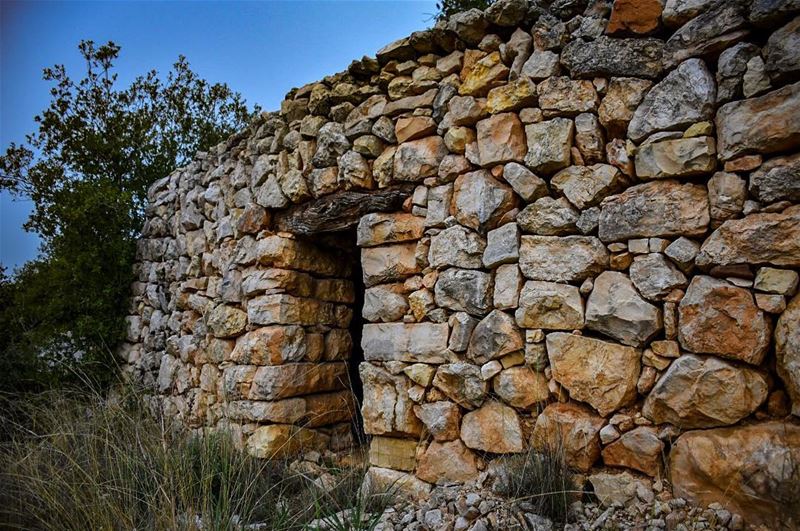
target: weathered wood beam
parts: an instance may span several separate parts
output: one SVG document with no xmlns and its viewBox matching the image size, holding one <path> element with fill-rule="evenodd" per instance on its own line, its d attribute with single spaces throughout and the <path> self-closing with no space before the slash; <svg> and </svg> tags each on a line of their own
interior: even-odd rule
<svg viewBox="0 0 800 531">
<path fill-rule="evenodd" d="M 275 223 L 278 230 L 285 231 L 300 235 L 307 235 L 344 230 L 357 224 L 362 215 L 375 212 L 392 212 L 401 210 L 403 201 L 413 193 L 414 185 L 408 184 L 372 191 L 344 191 L 324 196 L 314 201 L 298 205 L 275 213 Z"/>
</svg>

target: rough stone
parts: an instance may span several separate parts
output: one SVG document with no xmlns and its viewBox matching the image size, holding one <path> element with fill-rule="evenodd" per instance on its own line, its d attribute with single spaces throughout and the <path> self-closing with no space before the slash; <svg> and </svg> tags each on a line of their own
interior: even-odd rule
<svg viewBox="0 0 800 531">
<path fill-rule="evenodd" d="M 415 466 L 416 441 L 409 439 L 404 439 L 376 436 L 370 441 L 368 458 L 370 465 L 406 471 L 412 471 Z"/>
<path fill-rule="evenodd" d="M 700 14 L 685 24 L 672 35 L 664 45 L 664 59 L 666 67 L 672 66 L 688 58 L 715 54 L 749 35 L 743 2 L 719 2 L 708 10 Z"/>
<path fill-rule="evenodd" d="M 548 50 L 534 50 L 522 67 L 521 74 L 537 81 L 545 79 L 559 74 L 559 54 Z"/>
<path fill-rule="evenodd" d="M 595 164 L 591 166 L 572 166 L 560 171 L 551 178 L 551 187 L 556 191 L 562 194 L 577 208 L 581 210 L 597 205 L 606 197 L 620 190 L 624 186 L 623 176 L 616 167 L 606 164 Z"/>
<path fill-rule="evenodd" d="M 487 243 L 482 260 L 485 267 L 492 268 L 505 263 L 516 262 L 519 257 L 519 242 L 520 232 L 517 223 L 508 223 L 496 229 L 489 231 L 487 235 Z"/>
<path fill-rule="evenodd" d="M 573 403 L 555 403 L 547 406 L 537 417 L 531 440 L 532 447 L 541 450 L 563 451 L 565 459 L 574 469 L 583 472 L 588 472 L 600 456 L 600 443 L 599 434 L 605 420 L 592 412 L 589 408 Z"/>
<path fill-rule="evenodd" d="M 614 39 L 603 36 L 592 41 L 575 40 L 566 45 L 561 55 L 561 62 L 570 72 L 572 76 L 578 78 L 609 77 L 641 77 L 650 79 L 657 78 L 662 72 L 663 41 L 651 38 L 645 39 Z"/>
<path fill-rule="evenodd" d="M 521 162 L 527 151 L 522 123 L 515 113 L 501 113 L 482 120 L 477 124 L 478 134 L 478 152 L 482 166 L 492 166 L 506 162 L 516 161 Z"/>
<path fill-rule="evenodd" d="M 503 173 L 503 178 L 522 199 L 528 202 L 531 202 L 548 194 L 546 181 L 538 177 L 524 166 L 518 163 L 510 162 L 504 166 Z"/>
<path fill-rule="evenodd" d="M 652 477 L 657 477 L 661 475 L 663 467 L 662 456 L 665 451 L 664 443 L 659 439 L 657 429 L 650 427 L 639 427 L 621 435 L 619 439 L 604 448 L 602 454 L 604 464 L 611 466 L 619 466 L 640 471 Z"/>
<path fill-rule="evenodd" d="M 611 271 L 605 271 L 594 280 L 594 287 L 587 301 L 585 320 L 586 327 L 616 339 L 627 345 L 641 347 L 658 333 L 662 328 L 661 311 L 640 297 L 630 279 L 622 273 Z"/>
<path fill-rule="evenodd" d="M 417 465 L 416 475 L 421 479 L 430 483 L 461 483 L 474 479 L 478 472 L 478 464 L 479 460 L 476 455 L 472 452 L 459 440 L 454 440 L 449 442 L 432 442 L 421 456 Z"/>
<path fill-rule="evenodd" d="M 598 109 L 599 122 L 607 129 L 610 137 L 624 137 L 629 123 L 633 117 L 634 113 L 647 92 L 653 85 L 652 81 L 634 78 L 615 77 L 610 80 L 607 90 Z"/>
<path fill-rule="evenodd" d="M 745 516 L 749 526 L 762 526 L 766 529 L 790 528 L 796 525 L 800 516 L 796 510 L 797 488 L 797 463 L 800 459 L 800 426 L 783 422 L 774 421 L 745 426 L 688 432 L 678 438 L 670 455 L 671 481 L 676 495 L 703 506 L 714 503 L 723 504 L 729 510 Z"/>
<path fill-rule="evenodd" d="M 778 375 L 784 383 L 792 402 L 792 411 L 794 415 L 800 416 L 800 294 L 791 300 L 775 325 L 775 337 L 776 367 Z"/>
<path fill-rule="evenodd" d="M 467 349 L 472 332 L 479 321 L 475 318 L 464 312 L 453 313 L 449 320 L 451 330 L 448 348 L 455 352 L 463 352 Z"/>
<path fill-rule="evenodd" d="M 492 89 L 488 94 L 486 102 L 486 109 L 490 114 L 503 113 L 509 111 L 515 111 L 535 104 L 537 99 L 537 94 L 535 84 L 527 77 L 523 77 L 505 85 Z"/>
<path fill-rule="evenodd" d="M 638 494 L 643 491 L 647 492 L 650 491 L 652 497 L 650 482 L 641 479 L 627 472 L 616 473 L 602 472 L 597 472 L 589 476 L 588 480 L 592 485 L 595 494 L 602 505 L 607 507 L 611 507 L 615 505 L 624 506 L 628 506 L 639 501 Z"/>
<path fill-rule="evenodd" d="M 361 248 L 361 258 L 364 284 L 367 288 L 377 284 L 402 280 L 420 271 L 416 258 L 416 243 L 411 242 L 386 246 Z"/>
<path fill-rule="evenodd" d="M 518 224 L 526 233 L 550 236 L 557 236 L 568 235 L 576 232 L 576 226 L 579 216 L 579 212 L 564 198 L 554 199 L 550 197 L 543 197 L 529 205 L 518 214 L 517 219 Z"/>
<path fill-rule="evenodd" d="M 394 243 L 417 240 L 422 237 L 424 230 L 424 218 L 404 213 L 390 214 L 372 213 L 364 216 L 360 219 L 357 229 L 357 245 L 361 247 L 368 247 L 390 243 Z"/>
<path fill-rule="evenodd" d="M 556 118 L 551 120 L 527 125 L 525 127 L 525 133 L 528 146 L 528 151 L 525 157 L 525 164 L 535 172 L 551 173 L 570 165 L 570 154 L 574 133 L 574 126 L 573 121 L 565 118 Z"/>
<path fill-rule="evenodd" d="M 495 272 L 494 289 L 493 301 L 496 309 L 512 309 L 518 306 L 519 293 L 523 282 L 523 278 L 521 273 L 517 264 L 505 264 L 498 267 Z"/>
<path fill-rule="evenodd" d="M 713 117 L 716 96 L 715 81 L 702 59 L 689 59 L 670 72 L 664 79 L 651 88 L 635 111 L 628 129 L 628 136 L 637 143 L 654 132 L 684 129 L 690 125 Z"/>
<path fill-rule="evenodd" d="M 742 219 L 728 220 L 709 236 L 703 244 L 697 257 L 696 262 L 699 267 L 726 266 L 740 264 L 766 264 L 785 267 L 800 267 L 800 206 L 793 206 L 780 213 L 761 213 L 751 214 Z"/>
<path fill-rule="evenodd" d="M 467 409 L 474 409 L 484 403 L 488 390 L 488 384 L 481 377 L 480 369 L 474 365 L 462 362 L 441 365 L 434 376 L 433 385 L 454 402 Z"/>
<path fill-rule="evenodd" d="M 788 156 L 772 158 L 763 163 L 759 169 L 750 175 L 749 193 L 762 203 L 770 203 L 783 200 L 795 202 L 800 202 L 800 154 Z"/>
<path fill-rule="evenodd" d="M 756 275 L 753 286 L 755 290 L 760 291 L 788 296 L 792 296 L 796 293 L 800 276 L 797 272 L 790 270 L 764 267 L 759 269 Z"/>
<path fill-rule="evenodd" d="M 523 439 L 521 425 L 516 412 L 512 408 L 492 399 L 479 409 L 467 413 L 462 420 L 461 438 L 468 448 L 494 453 L 518 453 L 523 451 Z"/>
<path fill-rule="evenodd" d="M 454 268 L 450 268 L 441 272 L 435 285 L 435 300 L 437 305 L 454 311 L 463 312 L 475 315 L 485 315 L 491 307 L 492 295 L 492 279 L 490 274 L 480 271 Z"/>
<path fill-rule="evenodd" d="M 745 181 L 736 174 L 723 172 L 716 172 L 708 182 L 710 215 L 715 224 L 738 216 L 742 212 L 745 199 L 747 195 Z"/>
<path fill-rule="evenodd" d="M 659 180 L 630 187 L 622 193 L 608 198 L 603 202 L 599 222 L 599 236 L 602 241 L 609 242 L 641 237 L 702 236 L 706 231 L 710 220 L 706 186 L 690 184 L 681 184 L 673 180 Z"/>
<path fill-rule="evenodd" d="M 666 297 L 675 289 L 683 289 L 688 285 L 687 277 L 659 253 L 651 253 L 635 257 L 630 269 L 630 278 L 637 290 L 647 299 L 657 301 L 662 300 Z"/>
<path fill-rule="evenodd" d="M 761 373 L 753 369 L 735 366 L 718 358 L 684 354 L 674 361 L 656 384 L 645 400 L 642 412 L 644 416 L 658 424 L 669 423 L 683 429 L 708 428 L 733 424 L 753 413 L 766 399 L 768 391 L 767 382 Z"/>
<path fill-rule="evenodd" d="M 766 62 L 766 70 L 773 81 L 779 81 L 793 77 L 800 71 L 800 54 L 798 50 L 800 43 L 800 18 L 796 17 L 770 36 L 764 49 L 764 54 Z"/>
<path fill-rule="evenodd" d="M 613 5 L 609 21 L 605 31 L 609 35 L 624 33 L 630 33 L 642 35 L 650 33 L 658 29 L 660 24 L 660 17 L 665 4 L 660 0 L 616 0 Z"/>
<path fill-rule="evenodd" d="M 423 423 L 435 441 L 443 442 L 458 439 L 460 432 L 461 413 L 459 407 L 454 403 L 446 401 L 438 401 L 413 406 L 416 415 Z"/>
<path fill-rule="evenodd" d="M 477 324 L 472 333 L 466 354 L 467 358 L 477 364 L 481 365 L 491 360 L 500 358 L 508 354 L 522 350 L 524 346 L 524 341 L 519 329 L 511 316 L 499 310 L 494 310 Z"/>
<path fill-rule="evenodd" d="M 448 332 L 448 327 L 446 323 L 382 323 L 378 324 L 364 324 L 361 346 L 367 361 L 396 361 L 440 363 L 444 360 L 443 355 L 447 348 Z"/>
<path fill-rule="evenodd" d="M 375 435 L 400 436 L 405 435 L 414 437 L 420 435 L 422 431 L 422 424 L 414 414 L 413 409 L 414 405 L 408 396 L 408 392 L 411 387 L 411 381 L 401 374 L 396 376 L 384 369 L 369 363 L 360 363 L 359 372 L 364 392 L 361 411 L 365 433 Z"/>
<path fill-rule="evenodd" d="M 592 82 L 588 80 L 572 80 L 568 77 L 550 77 L 541 82 L 537 88 L 539 99 L 539 107 L 546 111 L 556 111 L 567 114 L 574 114 L 591 111 L 596 111 L 599 101 L 595 88 Z"/>
<path fill-rule="evenodd" d="M 548 380 L 541 372 L 535 372 L 530 368 L 522 366 L 502 370 L 493 380 L 493 389 L 495 394 L 505 402 L 515 408 L 530 409 L 547 400 L 549 396 Z"/>
<path fill-rule="evenodd" d="M 679 339 L 683 348 L 692 352 L 717 355 L 757 365 L 763 360 L 769 346 L 771 331 L 770 321 L 766 315 L 756 306 L 750 291 L 744 288 L 736 287 L 725 281 L 706 276 L 696 276 L 692 280 L 686 293 L 679 306 Z"/>
<path fill-rule="evenodd" d="M 523 288 L 519 300 L 519 307 L 515 313 L 516 322 L 520 327 L 527 328 L 553 330 L 573 330 L 583 328 L 584 320 L 584 305 L 578 287 L 558 283 L 535 281 L 528 281 Z"/>
<path fill-rule="evenodd" d="M 641 352 L 634 348 L 596 339 L 559 332 L 547 334 L 546 342 L 548 355 L 554 378 L 569 391 L 571 397 L 587 403 L 596 409 L 602 416 L 606 416 L 620 408 L 631 403 L 637 397 L 636 384 L 639 376 Z"/>
<path fill-rule="evenodd" d="M 247 324 L 247 313 L 238 308 L 227 305 L 217 305 L 211 312 L 208 317 L 208 326 L 215 337 L 222 338 L 229 338 L 238 336 L 244 332 Z"/>
<path fill-rule="evenodd" d="M 395 153 L 393 161 L 393 179 L 399 181 L 420 181 L 427 177 L 436 176 L 441 161 L 447 153 L 447 149 L 441 137 L 437 136 L 431 136 L 399 144 Z"/>
<path fill-rule="evenodd" d="M 429 252 L 429 263 L 431 267 L 441 269 L 451 266 L 468 269 L 479 269 L 482 264 L 482 257 L 486 248 L 486 240 L 478 234 L 460 225 L 455 225 L 444 230 L 432 237 Z"/>
<path fill-rule="evenodd" d="M 347 367 L 345 363 L 337 362 L 335 363 L 293 363 L 282 365 L 259 367 L 254 374 L 248 396 L 251 400 L 273 400 L 315 393 L 334 391 L 346 388 L 348 379 L 347 372 Z"/>
<path fill-rule="evenodd" d="M 789 150 L 800 146 L 800 81 L 757 97 L 725 104 L 717 111 L 716 120 L 718 157 L 722 160 L 726 161 L 747 153 L 768 153 Z"/>
<path fill-rule="evenodd" d="M 246 447 L 249 454 L 255 457 L 261 458 L 278 459 L 295 456 L 305 451 L 322 450 L 327 446 L 327 437 L 316 431 L 292 425 L 279 424 L 258 427 L 250 436 L 247 441 Z"/>
<path fill-rule="evenodd" d="M 493 228 L 504 214 L 513 208 L 515 204 L 514 196 L 512 190 L 492 177 L 487 170 L 465 173 L 457 178 L 454 185 L 453 206 L 454 214 L 459 223 L 483 233 Z"/>
<path fill-rule="evenodd" d="M 609 254 L 605 247 L 597 238 L 586 236 L 521 236 L 520 267 L 524 277 L 534 280 L 540 280 L 558 282 L 567 282 L 580 281 L 598 274 L 608 267 Z"/>
<path fill-rule="evenodd" d="M 640 147 L 636 154 L 635 161 L 636 176 L 644 180 L 677 177 L 687 177 L 705 174 L 713 171 L 716 166 L 715 140 L 711 137 L 703 136 L 699 137 L 675 139 L 649 143 Z"/>
<path fill-rule="evenodd" d="M 507 80 L 509 74 L 509 70 L 503 63 L 499 52 L 492 52 L 467 69 L 467 72 L 459 89 L 459 95 L 481 96 L 485 96 L 491 89 L 501 85 Z"/>
</svg>

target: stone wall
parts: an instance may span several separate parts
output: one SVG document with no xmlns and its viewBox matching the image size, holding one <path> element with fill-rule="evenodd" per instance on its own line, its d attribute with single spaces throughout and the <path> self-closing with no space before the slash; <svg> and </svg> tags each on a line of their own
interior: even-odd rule
<svg viewBox="0 0 800 531">
<path fill-rule="evenodd" d="M 612 3 L 556 2 L 548 9 L 525 0 L 500 0 L 486 12 L 468 11 L 352 63 L 347 71 L 291 91 L 278 112 L 261 115 L 249 128 L 153 185 L 140 246 L 127 343 L 122 350 L 130 375 L 149 386 L 167 413 L 194 428 L 226 428 L 255 456 L 286 456 L 308 448 L 343 448 L 352 443 L 350 424 L 358 413 L 348 378 L 353 311 L 363 316 L 360 414 L 370 441 L 371 481 L 400 483 L 420 495 L 433 483 L 470 481 L 496 456 L 563 443 L 568 459 L 600 496 L 647 497 L 652 479 L 668 480 L 675 493 L 700 503 L 723 502 L 755 523 L 784 526 L 800 477 L 800 294 L 800 5 L 795 1 L 616 0 Z M 354 307 L 356 291 L 363 290 L 363 307 Z M 350 276 L 363 269 L 363 287 Z"/>
</svg>

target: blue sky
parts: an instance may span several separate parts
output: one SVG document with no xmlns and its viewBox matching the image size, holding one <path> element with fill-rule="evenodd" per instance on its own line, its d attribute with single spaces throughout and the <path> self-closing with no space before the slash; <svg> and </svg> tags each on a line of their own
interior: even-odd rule
<svg viewBox="0 0 800 531">
<path fill-rule="evenodd" d="M 435 12 L 435 0 L 373 1 L 206 1 L 146 1 L 66 2 L 0 0 L 0 148 L 4 152 L 10 142 L 20 143 L 34 127 L 33 117 L 48 105 L 50 86 L 41 79 L 42 67 L 63 63 L 75 78 L 80 77 L 83 66 L 76 46 L 82 38 L 101 43 L 112 40 L 123 47 L 117 69 L 122 84 L 151 69 L 166 72 L 179 54 L 184 54 L 199 75 L 211 81 L 225 82 L 245 96 L 249 103 L 258 103 L 266 110 L 278 109 L 283 96 L 289 89 L 342 70 L 354 59 L 373 54 L 385 44 L 431 25 L 430 15 Z M 0 196 L 0 263 L 12 269 L 35 256 L 38 244 L 36 236 L 23 231 L 22 226 L 32 205 L 26 201 L 14 201 L 3 192 Z"/>
</svg>

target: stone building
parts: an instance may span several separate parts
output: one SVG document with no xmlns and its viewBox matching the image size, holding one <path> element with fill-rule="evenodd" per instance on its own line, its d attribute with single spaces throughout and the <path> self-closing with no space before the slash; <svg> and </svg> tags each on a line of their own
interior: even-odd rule
<svg viewBox="0 0 800 531">
<path fill-rule="evenodd" d="M 485 12 L 471 10 L 387 46 L 338 74 L 289 92 L 279 112 L 262 114 L 250 127 L 154 184 L 149 193 L 148 217 L 139 246 L 128 336 L 121 351 L 131 377 L 149 387 L 166 414 L 195 429 L 228 429 L 254 456 L 283 457 L 311 448 L 343 449 L 368 434 L 371 481 L 398 483 L 420 497 L 436 482 L 468 482 L 496 456 L 563 444 L 569 462 L 599 491 L 665 478 L 677 494 L 699 503 L 722 501 L 754 523 L 796 526 L 784 509 L 796 501 L 800 467 L 800 78 L 800 4 L 792 0 L 556 2 L 548 9 L 528 0 L 499 0 Z"/>
</svg>

